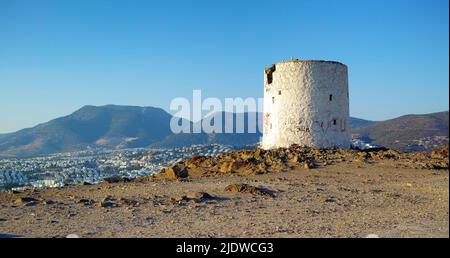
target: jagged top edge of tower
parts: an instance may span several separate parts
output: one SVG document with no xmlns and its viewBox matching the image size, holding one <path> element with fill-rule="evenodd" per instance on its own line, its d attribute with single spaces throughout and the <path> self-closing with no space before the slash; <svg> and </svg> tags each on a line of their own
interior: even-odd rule
<svg viewBox="0 0 450 258">
<path fill-rule="evenodd" d="M 272 66 L 277 64 L 286 63 L 294 62 L 297 63 L 310 63 L 314 62 L 323 63 L 332 63 L 342 65 L 347 67 L 346 65 L 342 63 L 337 61 L 323 60 L 306 60 L 294 59 L 292 60 L 287 60 L 278 62 L 274 64 L 272 64 Z"/>
</svg>

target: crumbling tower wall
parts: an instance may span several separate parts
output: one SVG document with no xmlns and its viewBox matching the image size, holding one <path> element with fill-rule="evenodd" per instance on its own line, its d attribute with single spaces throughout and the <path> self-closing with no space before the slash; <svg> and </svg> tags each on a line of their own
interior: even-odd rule
<svg viewBox="0 0 450 258">
<path fill-rule="evenodd" d="M 346 149 L 350 148 L 349 107 L 348 80 L 348 73 L 347 66 L 338 62 L 330 61 L 306 60 L 292 60 L 275 64 L 265 70 L 264 83 L 264 115 L 262 148 L 267 149 L 282 147 L 288 147 L 293 144 L 305 146 L 325 148 L 341 148 Z"/>
</svg>

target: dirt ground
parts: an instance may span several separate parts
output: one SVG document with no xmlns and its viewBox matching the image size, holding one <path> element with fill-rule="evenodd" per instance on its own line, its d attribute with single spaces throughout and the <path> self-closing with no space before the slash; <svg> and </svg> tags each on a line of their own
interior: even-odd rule
<svg viewBox="0 0 450 258">
<path fill-rule="evenodd" d="M 396 168 L 392 161 L 384 161 L 373 164 L 342 163 L 313 169 L 300 168 L 286 172 L 244 176 L 240 175 L 201 178 L 179 181 L 129 182 L 93 185 L 70 186 L 58 189 L 29 190 L 22 192 L 10 192 L 0 193 L 0 237 L 65 237 L 71 233 L 83 237 L 288 237 L 366 237 L 372 233 L 380 237 L 449 237 L 449 170 Z M 262 194 L 224 191 L 227 185 L 243 183 L 260 188 Z M 212 196 L 203 198 L 185 198 L 197 192 L 205 192 Z"/>
</svg>

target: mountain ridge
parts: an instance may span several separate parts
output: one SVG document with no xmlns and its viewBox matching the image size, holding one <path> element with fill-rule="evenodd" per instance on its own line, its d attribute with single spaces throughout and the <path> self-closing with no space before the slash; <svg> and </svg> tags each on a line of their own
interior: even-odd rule
<svg viewBox="0 0 450 258">
<path fill-rule="evenodd" d="M 232 145 L 249 145 L 258 143 L 262 134 L 257 130 L 255 134 L 248 131 L 246 126 L 244 134 L 203 133 L 195 134 L 173 134 L 170 128 L 170 121 L 173 116 L 161 108 L 146 106 L 148 107 L 113 105 L 97 106 L 87 105 L 66 116 L 57 118 L 30 128 L 26 128 L 13 133 L 0 134 L 0 156 L 7 157 L 20 157 L 44 155 L 53 153 L 83 150 L 94 148 L 107 148 L 114 149 L 140 147 L 152 147 L 156 148 L 179 147 L 195 144 L 201 144 L 216 143 Z M 365 138 L 375 143 L 389 147 L 404 148 L 404 145 L 391 143 L 398 134 L 388 132 L 401 130 L 399 129 L 394 130 L 391 123 L 397 121 L 426 118 L 418 128 L 418 132 L 414 132 L 414 128 L 407 129 L 411 138 L 434 136 L 445 132 L 448 138 L 448 111 L 419 115 L 406 115 L 401 117 L 383 121 L 373 121 L 350 117 L 350 125 L 355 136 Z M 250 113 L 233 113 L 231 117 L 235 122 L 238 117 L 248 121 Z M 214 114 L 195 123 L 188 121 L 190 128 L 199 123 L 210 123 Z M 257 125 L 252 124 L 257 129 L 262 123 L 262 113 L 254 113 L 257 118 Z M 434 121 L 431 126 L 435 130 L 428 128 L 426 133 L 422 132 L 426 126 L 426 121 Z M 225 112 L 222 112 L 222 129 L 225 124 L 227 117 Z M 384 135 L 388 135 L 387 140 L 383 140 Z"/>
<path fill-rule="evenodd" d="M 356 128 L 352 131 L 354 136 L 362 137 L 371 142 L 385 147 L 407 151 L 419 151 L 438 147 L 444 145 L 448 145 L 449 125 L 449 111 L 443 111 L 427 114 L 414 114 L 406 115 L 383 121 L 379 121 L 364 125 Z"/>
<path fill-rule="evenodd" d="M 163 139 L 166 135 L 170 133 L 169 122 L 172 116 L 161 108 L 147 107 L 107 105 L 99 107 L 95 106 L 85 106 L 81 108 L 69 115 L 57 118 L 30 128 L 23 129 L 0 138 L 0 155 L 5 156 L 29 156 L 80 150 L 92 147 L 99 147 L 114 148 L 119 146 L 126 147 L 135 147 L 149 144 Z M 156 128 L 154 124 L 160 124 Z"/>
</svg>

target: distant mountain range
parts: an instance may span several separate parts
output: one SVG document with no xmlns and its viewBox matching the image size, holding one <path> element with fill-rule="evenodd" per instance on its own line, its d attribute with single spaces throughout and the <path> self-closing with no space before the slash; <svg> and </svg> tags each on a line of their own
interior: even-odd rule
<svg viewBox="0 0 450 258">
<path fill-rule="evenodd" d="M 162 109 L 151 107 L 141 107 L 108 105 L 100 107 L 90 106 L 86 106 L 67 116 L 55 119 L 39 125 L 0 137 L 0 156 L 29 156 L 80 150 L 90 147 L 121 148 L 125 148 L 147 146 L 158 141 L 162 140 L 171 133 L 170 126 L 171 115 Z"/>
<path fill-rule="evenodd" d="M 437 148 L 443 145 L 448 145 L 449 127 L 449 111 L 436 113 L 419 115 L 407 115 L 385 121 L 373 122 L 353 128 L 352 132 L 354 136 L 362 138 L 366 141 L 390 148 L 406 151 L 417 151 L 433 149 Z"/>
<path fill-rule="evenodd" d="M 7 134 L 0 134 L 0 156 L 7 157 L 18 157 L 44 155 L 52 153 L 74 151 L 100 147 L 117 149 L 122 148 L 145 147 L 157 147 L 162 148 L 188 146 L 194 144 L 218 143 L 238 146 L 258 143 L 261 135 L 258 131 L 254 133 L 248 132 L 248 128 L 244 128 L 246 133 L 220 134 L 209 134 L 204 132 L 199 134 L 191 134 L 187 133 L 173 134 L 170 129 L 171 115 L 161 108 L 128 106 L 106 105 L 108 106 L 86 106 L 65 117 L 58 118 L 34 127 Z M 354 135 L 384 146 L 408 150 L 408 144 L 402 143 L 421 139 L 425 137 L 431 137 L 446 136 L 448 142 L 448 111 L 426 115 L 411 115 L 380 122 L 376 122 L 355 118 L 350 118 L 350 125 Z M 225 125 L 225 120 L 230 118 L 248 120 L 250 115 L 257 115 L 259 124 L 263 121 L 261 115 L 253 113 L 231 114 L 228 118 L 223 112 L 221 125 Z M 206 121 L 212 121 L 211 117 L 205 117 Z M 196 123 L 188 122 L 191 127 Z"/>
<path fill-rule="evenodd" d="M 230 113 L 222 112 L 221 116 L 222 118 L 222 128 L 225 128 L 226 121 L 230 121 L 233 126 L 233 132 L 237 132 L 236 123 L 235 121 L 244 121 L 243 133 L 206 133 L 204 132 L 196 134 L 189 133 L 173 134 L 168 135 L 164 140 L 151 145 L 151 147 L 160 147 L 160 148 L 188 146 L 194 144 L 224 144 L 228 145 L 241 146 L 255 144 L 259 142 L 262 135 L 257 129 L 262 125 L 262 115 L 259 113 Z M 194 126 L 201 126 L 198 124 L 204 123 L 206 124 L 214 120 L 214 116 L 212 115 L 206 117 L 199 122 L 191 124 L 191 129 Z M 252 116 L 256 117 L 256 123 L 249 123 L 249 121 L 254 121 L 254 119 L 248 119 L 253 117 Z M 249 130 L 249 127 L 256 129 L 254 130 Z M 221 130 L 225 132 L 225 129 Z"/>
</svg>

